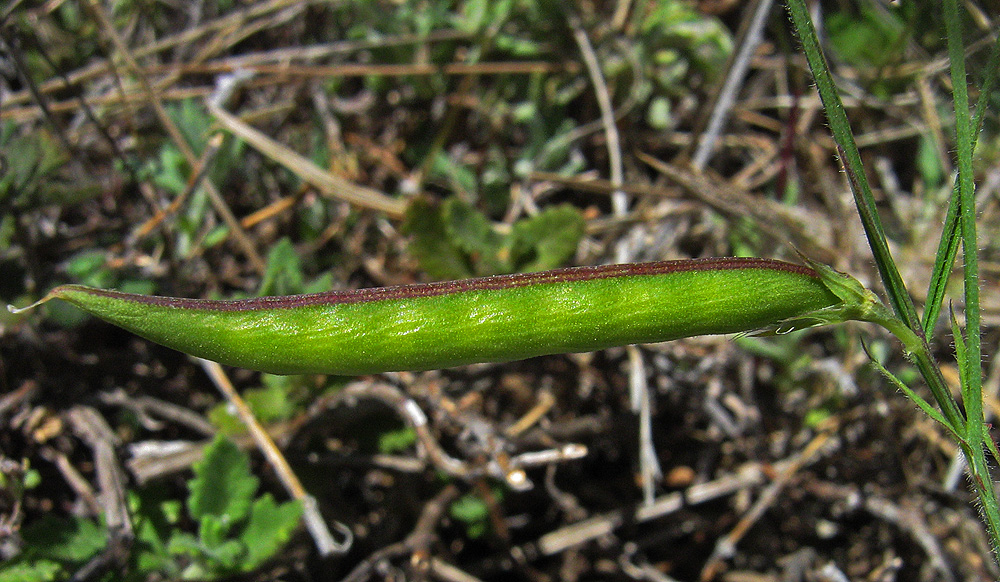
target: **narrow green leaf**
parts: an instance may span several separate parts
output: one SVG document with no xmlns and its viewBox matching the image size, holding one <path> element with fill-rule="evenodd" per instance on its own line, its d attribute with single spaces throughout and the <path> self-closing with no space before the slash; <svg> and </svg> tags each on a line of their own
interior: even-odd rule
<svg viewBox="0 0 1000 582">
<path fill-rule="evenodd" d="M 956 183 L 954 193 L 951 198 L 947 211 L 941 239 L 937 251 L 929 286 L 922 323 L 925 336 L 929 341 L 933 337 L 934 329 L 939 318 L 951 272 L 958 251 L 960 240 L 958 233 L 959 196 Z"/>
<path fill-rule="evenodd" d="M 960 240 L 958 219 L 960 202 L 959 182 L 956 181 L 946 214 L 945 222 L 937 252 L 928 290 L 922 322 L 925 335 L 930 341 L 942 307 L 949 277 L 956 258 Z M 1000 36 L 992 48 L 987 64 L 973 122 L 974 130 L 971 140 L 971 150 L 974 154 L 978 136 L 982 128 L 989 98 L 992 94 L 1000 77 Z"/>
<path fill-rule="evenodd" d="M 954 427 L 942 414 L 923 398 L 895 376 L 876 359 L 870 352 L 865 342 L 862 342 L 862 347 L 869 358 L 872 364 L 881 374 L 901 391 L 921 409 L 926 414 L 932 419 L 944 426 L 958 442 L 964 440 L 960 433 L 962 427 Z"/>
<path fill-rule="evenodd" d="M 965 294 L 966 350 L 964 366 L 967 374 L 963 394 L 967 420 L 966 434 L 968 441 L 967 453 L 972 474 L 994 550 L 1000 550 L 1000 510 L 989 468 L 985 459 L 983 443 L 985 435 L 982 405 L 981 327 L 977 229 L 976 224 L 975 190 L 973 180 L 972 155 L 973 142 L 968 100 L 961 13 L 957 0 L 944 0 L 943 7 L 955 107 L 956 143 L 960 199 L 959 218 L 963 249 Z"/>
<path fill-rule="evenodd" d="M 969 440 L 974 445 L 981 440 L 982 426 L 981 373 L 979 369 L 981 360 L 978 255 L 978 245 L 976 229 L 975 198 L 972 163 L 972 129 L 970 120 L 961 18 L 957 0 L 947 0 L 943 3 L 948 42 L 955 112 L 958 179 L 960 198 L 960 219 L 964 260 L 965 290 L 966 350 L 966 386 L 963 391 L 969 425 Z M 970 363 L 975 362 L 975 371 Z"/>
</svg>

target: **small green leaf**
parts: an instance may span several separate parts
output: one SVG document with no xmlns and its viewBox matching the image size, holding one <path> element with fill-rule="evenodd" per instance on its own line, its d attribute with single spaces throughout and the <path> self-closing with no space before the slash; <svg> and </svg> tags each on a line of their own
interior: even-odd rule
<svg viewBox="0 0 1000 582">
<path fill-rule="evenodd" d="M 452 517 L 456 519 L 467 523 L 483 519 L 488 516 L 488 509 L 485 503 L 478 495 L 468 494 L 453 502 L 449 508 L 449 512 Z"/>
<path fill-rule="evenodd" d="M 464 196 L 472 196 L 478 189 L 477 176 L 469 167 L 454 159 L 445 152 L 439 152 L 434 159 L 430 169 L 430 176 L 446 180 L 450 189 Z"/>
<path fill-rule="evenodd" d="M 0 128 L 0 150 L 4 155 L 4 167 L 0 174 L 0 202 L 9 203 L 18 207 L 34 207 L 47 204 L 70 204 L 94 196 L 81 190 L 90 190 L 90 184 L 80 182 L 80 176 L 70 183 L 59 171 L 68 166 L 69 155 L 50 132 L 43 129 L 21 134 L 13 122 L 7 121 Z"/>
<path fill-rule="evenodd" d="M 436 279 L 458 279 L 471 276 L 471 271 L 463 255 L 455 243 L 451 241 L 446 230 L 440 206 L 435 206 L 424 200 L 418 198 L 409 205 L 402 228 L 404 234 L 412 237 L 408 250 L 419 262 L 423 270 Z"/>
<path fill-rule="evenodd" d="M 235 520 L 231 519 L 225 514 L 217 515 L 207 514 L 200 516 L 198 537 L 206 552 L 212 553 L 216 547 L 221 546 L 227 542 L 227 535 L 233 527 Z"/>
<path fill-rule="evenodd" d="M 173 564 L 172 557 L 167 550 L 166 541 L 177 520 L 170 517 L 172 512 L 169 508 L 173 508 L 173 512 L 179 511 L 180 501 L 163 499 L 166 494 L 162 487 L 151 486 L 136 490 L 129 490 L 128 495 L 129 512 L 132 517 L 136 540 L 133 550 L 133 558 L 137 568 L 148 572 L 153 571 L 170 572 Z"/>
<path fill-rule="evenodd" d="M 278 505 L 270 494 L 264 494 L 253 503 L 247 525 L 239 538 L 248 550 L 240 566 L 243 571 L 251 571 L 268 559 L 287 542 L 298 525 L 302 512 L 301 504 L 295 500 Z"/>
<path fill-rule="evenodd" d="M 258 296 L 273 295 L 287 295 L 328 291 L 332 285 L 332 277 L 331 273 L 325 273 L 313 279 L 307 279 L 300 256 L 294 245 L 288 237 L 283 237 L 270 249 L 267 259 L 267 267 L 263 276 L 257 292 Z M 211 233 L 203 242 L 203 246 L 210 246 Z"/>
<path fill-rule="evenodd" d="M 298 410 L 298 401 L 290 392 L 298 387 L 293 382 L 294 376 L 278 376 L 266 374 L 262 376 L 264 387 L 247 389 L 244 393 L 244 399 L 259 421 L 265 424 L 287 419 Z M 227 435 L 245 434 L 246 428 L 241 419 L 231 411 L 228 403 L 223 402 L 212 408 L 208 414 L 209 420 Z"/>
<path fill-rule="evenodd" d="M 61 519 L 48 514 L 22 529 L 22 537 L 34 556 L 63 562 L 80 563 L 86 561 L 106 546 L 106 533 L 103 527 L 91 520 L 83 518 Z"/>
<path fill-rule="evenodd" d="M 416 441 L 416 433 L 411 427 L 404 427 L 397 430 L 389 430 L 380 434 L 378 440 L 378 445 L 379 451 L 383 454 L 391 454 L 406 450 L 413 446 Z"/>
<path fill-rule="evenodd" d="M 199 557 L 203 551 L 203 547 L 199 539 L 195 536 L 189 533 L 178 530 L 173 530 L 167 544 L 167 550 L 171 555 L 182 556 Z"/>
<path fill-rule="evenodd" d="M 469 0 L 462 3 L 456 23 L 458 29 L 468 33 L 475 33 L 486 26 L 488 22 L 490 0 Z"/>
<path fill-rule="evenodd" d="M 261 379 L 264 387 L 247 392 L 248 403 L 260 421 L 268 423 L 287 419 L 296 412 L 296 400 L 291 392 L 298 388 L 294 377 L 265 374 Z"/>
<path fill-rule="evenodd" d="M 651 100 L 647 110 L 646 116 L 647 122 L 653 129 L 660 130 L 664 130 L 669 128 L 673 122 L 672 113 L 672 108 L 670 100 L 664 96 L 657 96 Z"/>
<path fill-rule="evenodd" d="M 269 295 L 284 295 L 297 293 L 303 285 L 304 278 L 300 259 L 289 237 L 283 237 L 271 248 L 268 254 L 266 270 L 262 278 L 258 294 L 262 296 Z"/>
<path fill-rule="evenodd" d="M 225 241 L 229 234 L 229 229 L 227 225 L 218 225 L 207 233 L 202 240 L 201 247 L 207 249 L 215 246 Z"/>
<path fill-rule="evenodd" d="M 180 151 L 174 145 L 166 145 L 160 149 L 159 164 L 153 169 L 154 173 L 152 180 L 156 185 L 175 195 L 179 195 L 185 191 L 187 180 L 185 175 L 186 169 L 186 162 Z"/>
<path fill-rule="evenodd" d="M 473 274 L 480 276 L 518 272 L 532 272 L 562 266 L 573 256 L 584 233 L 585 223 L 578 210 L 570 205 L 553 206 L 532 217 L 516 221 L 509 235 L 502 235 L 484 214 L 459 198 L 449 198 L 439 208 L 417 202 L 411 205 L 405 232 L 413 234 L 415 238 L 410 248 L 426 271 L 437 278 L 446 279 L 460 278 Z M 425 228 L 417 228 L 417 217 Z"/>
<path fill-rule="evenodd" d="M 46 582 L 65 579 L 67 574 L 59 563 L 49 560 L 22 560 L 17 559 L 0 565 L 0 582 Z"/>
<path fill-rule="evenodd" d="M 454 501 L 449 508 L 449 513 L 451 517 L 465 524 L 467 536 L 471 539 L 479 538 L 487 532 L 489 525 L 489 508 L 485 501 L 477 494 L 469 493 Z M 495 487 L 492 494 L 498 499 L 502 498 L 502 491 Z"/>
<path fill-rule="evenodd" d="M 191 516 L 199 521 L 206 516 L 227 516 L 231 522 L 243 519 L 250 507 L 252 497 L 258 486 L 258 480 L 250 473 L 249 458 L 228 439 L 220 436 L 213 441 L 205 451 L 204 457 L 193 466 L 195 476 L 189 483 L 190 496 L 188 500 L 188 511 Z"/>
<path fill-rule="evenodd" d="M 506 238 L 498 233 L 486 216 L 455 196 L 445 201 L 443 208 L 443 216 L 446 230 L 451 241 L 470 258 L 475 275 L 491 275 L 509 272 L 510 268 L 509 262 L 504 260 L 501 252 Z"/>
<path fill-rule="evenodd" d="M 229 539 L 212 548 L 206 554 L 213 563 L 213 569 L 222 573 L 226 573 L 237 570 L 240 561 L 246 553 L 247 549 L 239 540 L 233 539 Z M 201 579 L 200 575 L 197 579 Z"/>
<path fill-rule="evenodd" d="M 545 270 L 562 266 L 573 257 L 585 232 L 585 222 L 579 211 L 571 205 L 564 204 L 548 208 L 533 217 L 519 221 L 514 224 L 512 233 L 513 245 L 512 253 L 515 264 L 514 271 L 529 272 Z"/>
<path fill-rule="evenodd" d="M 106 266 L 107 254 L 102 250 L 85 251 L 77 254 L 66 264 L 66 272 L 77 282 L 87 285 L 101 287 L 107 287 L 113 285 L 115 281 L 114 273 Z"/>
<path fill-rule="evenodd" d="M 871 66 L 880 67 L 896 61 L 902 57 L 900 50 L 905 27 L 904 23 L 891 11 L 878 11 L 863 4 L 859 15 L 851 15 L 845 12 L 835 12 L 826 19 L 831 43 L 836 53 L 847 62 L 856 66 Z"/>
<path fill-rule="evenodd" d="M 822 407 L 814 408 L 808 411 L 804 419 L 804 425 L 812 428 L 816 428 L 823 422 L 833 415 L 828 408 Z"/>
<path fill-rule="evenodd" d="M 918 170 L 922 180 L 927 188 L 937 188 L 944 181 L 945 171 L 933 139 L 930 135 L 923 134 L 920 140 L 915 161 Z"/>
<path fill-rule="evenodd" d="M 475 539 L 480 537 L 486 532 L 489 513 L 486 503 L 479 497 L 472 494 L 468 494 L 458 499 L 452 503 L 449 509 L 450 515 L 455 519 L 464 523 L 466 527 L 466 534 L 471 539 Z"/>
<path fill-rule="evenodd" d="M 155 572 L 161 572 L 174 575 L 178 572 L 172 555 L 167 551 L 167 546 L 153 520 L 148 519 L 143 516 L 134 516 L 133 525 L 136 537 L 136 542 L 133 547 L 133 561 L 136 570 L 148 573 Z"/>
<path fill-rule="evenodd" d="M 24 474 L 23 483 L 24 489 L 28 490 L 33 489 L 41 484 L 41 474 L 35 469 L 28 469 Z"/>
<path fill-rule="evenodd" d="M 510 194 L 512 177 L 508 167 L 508 157 L 498 146 L 493 146 L 488 149 L 484 167 L 481 172 L 480 179 L 481 184 L 479 198 L 484 210 L 491 216 L 501 216 L 506 210 L 510 202 Z"/>
</svg>

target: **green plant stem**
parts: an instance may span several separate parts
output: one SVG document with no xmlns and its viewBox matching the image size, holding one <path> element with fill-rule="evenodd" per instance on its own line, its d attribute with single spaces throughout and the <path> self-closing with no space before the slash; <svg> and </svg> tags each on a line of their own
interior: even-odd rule
<svg viewBox="0 0 1000 582">
<path fill-rule="evenodd" d="M 981 402 L 981 390 L 979 396 L 979 420 L 975 421 L 971 415 L 977 409 L 966 401 L 967 419 L 963 420 L 938 365 L 934 360 L 926 340 L 905 325 L 901 320 L 892 316 L 884 306 L 879 306 L 861 319 L 878 324 L 887 329 L 901 341 L 908 356 L 920 372 L 942 410 L 951 430 L 959 437 L 958 442 L 968 462 L 970 477 L 981 503 L 983 516 L 994 548 L 1000 547 L 1000 514 L 997 510 L 996 496 L 985 455 L 982 431 L 983 424 Z M 979 441 L 972 426 L 978 422 Z"/>
<path fill-rule="evenodd" d="M 947 420 L 962 437 L 959 442 L 968 461 L 970 475 L 981 503 L 983 515 L 994 549 L 1000 551 L 1000 512 L 985 456 L 981 385 L 982 381 L 977 246 L 974 192 L 972 177 L 972 130 L 969 115 L 960 14 L 957 0 L 947 0 L 943 3 L 956 112 L 957 153 L 959 172 L 957 211 L 949 216 L 957 217 L 964 251 L 967 346 L 964 361 L 960 362 L 965 378 L 962 391 L 967 416 L 963 418 L 930 352 L 923 331 L 935 323 L 927 317 L 921 322 L 892 259 L 848 120 L 821 48 L 804 0 L 787 0 L 788 10 L 813 74 L 854 198 L 895 317 L 883 309 L 873 317 L 902 341 L 910 357 L 924 377 Z M 955 237 L 946 231 L 943 237 L 944 249 L 939 249 L 932 285 L 940 285 L 930 297 L 933 309 L 939 309 L 947 273 L 951 267 Z"/>
<path fill-rule="evenodd" d="M 874 199 L 867 182 L 858 150 L 848 120 L 817 38 L 810 16 L 803 0 L 787 0 L 788 10 L 802 43 L 836 141 L 841 160 L 849 177 L 856 204 L 896 318 L 880 307 L 866 316 L 866 320 L 878 323 L 888 329 L 902 341 L 906 350 L 925 378 L 945 417 L 959 434 L 965 434 L 966 424 L 940 373 L 931 356 L 913 305 L 889 251 L 875 205 Z"/>
<path fill-rule="evenodd" d="M 828 322 L 851 320 L 872 322 L 882 326 L 898 338 L 902 343 L 907 357 L 916 364 L 926 378 L 933 395 L 944 415 L 942 419 L 964 443 L 966 430 L 965 421 L 955 401 L 950 395 L 947 385 L 932 355 L 928 344 L 922 334 L 912 329 L 882 304 L 874 294 L 854 278 L 836 271 L 830 267 L 812 261 L 807 258 L 806 262 L 818 273 L 821 280 L 833 294 L 841 298 L 842 304 L 836 317 Z"/>
<path fill-rule="evenodd" d="M 920 329 L 919 318 L 890 252 L 876 207 L 875 201 L 866 177 L 860 155 L 844 108 L 824 55 L 820 47 L 817 35 L 804 0 L 788 0 L 787 5 L 790 16 L 800 39 L 836 143 L 839 157 L 849 180 L 857 208 L 891 305 L 895 313 L 912 329 Z"/>
<path fill-rule="evenodd" d="M 943 6 L 955 106 L 956 140 L 960 213 L 964 267 L 965 314 L 966 318 L 965 361 L 958 364 L 965 369 L 963 395 L 967 419 L 967 455 L 971 469 L 971 475 L 982 505 L 982 513 L 987 523 L 994 550 L 1000 550 L 1000 505 L 997 500 L 985 456 L 984 438 L 990 438 L 985 434 L 982 404 L 981 329 L 975 195 L 972 168 L 973 133 L 970 117 L 962 35 L 961 15 L 957 0 L 944 0 Z"/>
</svg>

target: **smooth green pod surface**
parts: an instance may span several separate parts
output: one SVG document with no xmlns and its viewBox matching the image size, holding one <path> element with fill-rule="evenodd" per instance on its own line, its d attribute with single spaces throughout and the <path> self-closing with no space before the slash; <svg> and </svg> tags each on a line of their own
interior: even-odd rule
<svg viewBox="0 0 1000 582">
<path fill-rule="evenodd" d="M 705 259 L 582 267 L 436 283 L 291 296 L 222 301 L 145 296 L 73 285 L 58 286 L 45 298 L 65 300 L 98 317 L 167 347 L 225 364 L 279 374 L 316 373 L 351 375 L 392 371 L 433 369 L 480 362 L 508 361 L 549 354 L 592 351 L 614 346 L 665 341 L 689 336 L 754 331 L 840 304 L 812 269 L 778 261 L 759 259 Z"/>
</svg>

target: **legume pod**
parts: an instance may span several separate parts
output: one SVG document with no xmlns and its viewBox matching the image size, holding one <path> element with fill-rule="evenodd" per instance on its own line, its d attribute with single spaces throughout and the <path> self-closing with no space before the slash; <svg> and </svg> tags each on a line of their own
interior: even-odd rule
<svg viewBox="0 0 1000 582">
<path fill-rule="evenodd" d="M 696 335 L 752 331 L 842 304 L 812 269 L 774 260 L 725 258 L 582 267 L 436 283 L 225 301 L 145 296 L 73 285 L 58 286 L 43 301 L 55 298 L 67 301 L 100 318 L 162 345 L 220 363 L 279 374 L 316 373 L 351 375 L 406 370 L 416 371 L 481 362 L 508 361 L 549 354 L 590 351 L 629 344 L 658 342 Z"/>
</svg>

